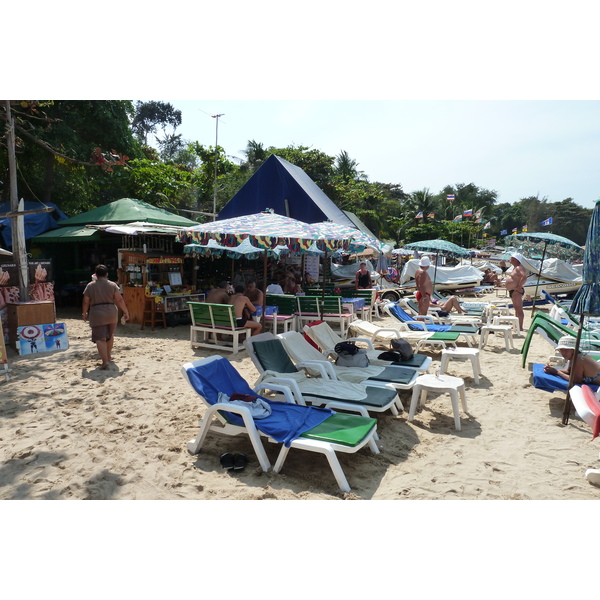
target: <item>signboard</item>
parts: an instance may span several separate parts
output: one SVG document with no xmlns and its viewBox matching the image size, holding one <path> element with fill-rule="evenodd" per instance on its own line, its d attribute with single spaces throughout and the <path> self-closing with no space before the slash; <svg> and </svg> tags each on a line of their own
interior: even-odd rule
<svg viewBox="0 0 600 600">
<path fill-rule="evenodd" d="M 319 256 L 305 255 L 304 260 L 305 260 L 304 267 L 305 271 L 311 279 L 315 281 L 315 282 L 319 280 Z"/>
<path fill-rule="evenodd" d="M 17 349 L 20 355 L 35 354 L 39 353 L 60 350 L 68 349 L 68 338 L 65 323 L 49 323 L 51 324 L 31 325 L 26 325 L 17 328 Z"/>
<path fill-rule="evenodd" d="M 52 260 L 41 260 L 39 261 L 28 261 L 28 273 L 29 283 L 45 283 L 53 280 Z M 18 272 L 16 263 L 12 262 L 0 262 L 0 286 L 19 286 L 19 281 Z"/>
</svg>

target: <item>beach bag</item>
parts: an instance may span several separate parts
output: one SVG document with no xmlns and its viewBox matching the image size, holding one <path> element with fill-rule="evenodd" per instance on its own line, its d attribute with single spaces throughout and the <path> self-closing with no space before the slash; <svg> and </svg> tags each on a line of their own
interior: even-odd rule
<svg viewBox="0 0 600 600">
<path fill-rule="evenodd" d="M 365 367 L 369 366 L 369 361 L 366 350 L 358 348 L 354 342 L 341 342 L 335 345 L 335 351 L 338 356 L 335 362 L 336 366 L 361 367 Z"/>
<path fill-rule="evenodd" d="M 392 339 L 391 342 L 392 350 L 399 353 L 402 361 L 408 360 L 413 357 L 413 352 L 412 347 L 409 342 L 403 339 Z"/>
<path fill-rule="evenodd" d="M 335 362 L 336 366 L 357 367 L 366 367 L 370 365 L 366 350 L 357 348 L 355 353 L 352 354 L 345 352 L 338 353 L 338 356 Z"/>
</svg>

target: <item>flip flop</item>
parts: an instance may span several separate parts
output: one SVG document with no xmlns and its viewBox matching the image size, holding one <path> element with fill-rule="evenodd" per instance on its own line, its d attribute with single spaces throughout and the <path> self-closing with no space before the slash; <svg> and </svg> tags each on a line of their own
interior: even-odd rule
<svg viewBox="0 0 600 600">
<path fill-rule="evenodd" d="M 234 455 L 230 453 L 225 453 L 221 455 L 220 460 L 221 466 L 227 470 L 230 470 L 234 468 Z"/>
<path fill-rule="evenodd" d="M 248 463 L 246 455 L 242 453 L 239 453 L 234 455 L 233 460 L 233 469 L 237 471 L 245 470 L 244 469 Z"/>
</svg>

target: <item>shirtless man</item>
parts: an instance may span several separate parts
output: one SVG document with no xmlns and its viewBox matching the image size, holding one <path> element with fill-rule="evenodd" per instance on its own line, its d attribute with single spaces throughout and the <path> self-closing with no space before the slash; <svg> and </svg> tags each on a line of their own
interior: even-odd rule
<svg viewBox="0 0 600 600">
<path fill-rule="evenodd" d="M 246 319 L 243 315 L 245 307 L 250 313 L 254 313 L 256 310 L 255 306 L 250 302 L 249 298 L 244 295 L 244 287 L 238 284 L 235 288 L 235 292 L 229 299 L 229 303 L 233 304 L 237 323 L 237 327 L 246 327 L 251 329 L 251 335 L 253 336 L 259 334 L 262 328 L 261 324 L 256 322 L 251 319 Z"/>
<path fill-rule="evenodd" d="M 423 256 L 420 261 L 420 265 L 418 270 L 415 275 L 415 280 L 417 288 L 416 297 L 419 309 L 419 315 L 427 315 L 431 300 L 431 296 L 433 292 L 433 285 L 428 272 L 427 272 L 430 266 L 430 260 L 428 256 Z"/>
<path fill-rule="evenodd" d="M 255 306 L 262 306 L 263 302 L 263 292 L 256 287 L 256 282 L 252 281 L 247 284 L 244 294 Z"/>
<path fill-rule="evenodd" d="M 211 290 L 206 298 L 206 303 L 225 304 L 229 304 L 229 298 L 228 289 L 229 285 L 227 281 L 221 281 L 218 288 L 215 288 Z"/>
<path fill-rule="evenodd" d="M 510 262 L 514 267 L 510 274 L 506 277 L 505 284 L 511 298 L 515 310 L 515 314 L 519 321 L 519 332 L 523 330 L 524 313 L 523 308 L 524 284 L 527 279 L 527 273 L 522 265 L 523 257 L 520 253 L 515 253 L 510 257 Z"/>
</svg>

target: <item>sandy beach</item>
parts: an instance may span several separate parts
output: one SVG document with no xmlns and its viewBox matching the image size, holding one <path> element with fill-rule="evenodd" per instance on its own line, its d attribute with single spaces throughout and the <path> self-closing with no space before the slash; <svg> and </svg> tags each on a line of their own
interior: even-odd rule
<svg viewBox="0 0 600 600">
<path fill-rule="evenodd" d="M 589 484 L 584 477 L 586 468 L 600 468 L 599 443 L 591 441 L 591 428 L 573 414 L 567 427 L 560 425 L 565 394 L 540 391 L 532 387 L 530 370 L 521 368 L 519 351 L 524 337 L 515 337 L 515 349 L 507 352 L 502 338 L 491 338 L 481 353 L 482 378 L 476 386 L 469 362 L 451 361 L 448 374 L 465 378 L 469 415 L 461 413 L 462 431 L 455 431 L 449 395 L 432 398 L 409 424 L 406 411 L 395 417 L 388 413 L 377 416 L 381 453 L 374 456 L 368 448 L 339 458 L 353 491 L 341 493 L 323 456 L 292 449 L 281 474 L 262 472 L 248 440 L 210 434 L 199 455 L 190 456 L 185 444 L 195 436 L 205 406 L 179 374 L 183 363 L 211 354 L 207 349 L 191 350 L 188 325 L 152 331 L 133 324 L 119 325 L 110 370 L 101 370 L 88 325 L 81 320 L 79 309 L 57 309 L 57 320 L 67 324 L 69 349 L 25 357 L 8 348 L 11 380 L 0 383 L 0 499 L 54 499 L 323 500 L 354 499 L 579 500 L 600 498 L 600 489 Z M 244 472 L 225 472 L 218 459 L 223 452 L 245 452 L 250 460 Z M 224 353 L 252 385 L 259 376 L 245 350 L 234 356 Z M 539 335 L 534 336 L 527 362 L 546 362 L 553 348 Z M 272 464 L 278 455 L 278 445 L 264 444 Z M 440 353 L 432 353 L 434 369 L 439 363 Z M 408 410 L 409 391 L 400 396 Z M 383 318 L 376 322 L 383 327 L 391 322 Z M 531 313 L 526 309 L 526 327 Z"/>
</svg>

